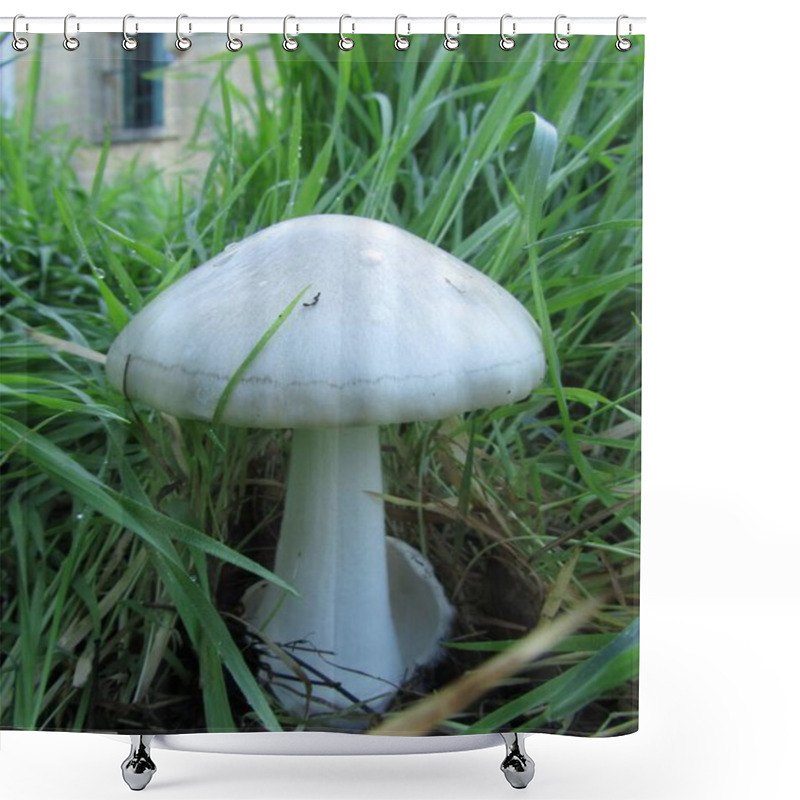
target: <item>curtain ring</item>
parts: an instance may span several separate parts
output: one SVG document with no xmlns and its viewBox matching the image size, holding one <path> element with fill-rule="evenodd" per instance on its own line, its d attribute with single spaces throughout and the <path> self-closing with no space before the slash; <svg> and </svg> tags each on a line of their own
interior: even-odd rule
<svg viewBox="0 0 800 800">
<path fill-rule="evenodd" d="M 394 46 L 399 51 L 404 51 L 408 49 L 410 45 L 410 41 L 408 38 L 404 37 L 399 34 L 399 19 L 407 19 L 406 15 L 402 14 L 395 17 L 395 39 Z M 407 23 L 408 30 L 407 35 L 410 34 L 410 24 Z"/>
<path fill-rule="evenodd" d="M 231 33 L 231 24 L 233 19 L 239 19 L 238 15 L 232 15 L 228 17 L 227 26 L 227 38 L 226 47 L 231 52 L 237 52 L 242 49 L 243 43 L 241 39 L 233 37 Z"/>
<path fill-rule="evenodd" d="M 616 29 L 616 34 L 617 40 L 615 44 L 616 48 L 620 51 L 626 51 L 630 49 L 632 45 L 631 39 L 622 38 L 620 34 L 620 22 L 624 19 L 629 19 L 628 15 L 621 15 L 617 18 Z M 629 22 L 628 26 L 629 30 L 627 34 L 631 35 L 632 31 L 632 26 Z"/>
<path fill-rule="evenodd" d="M 68 32 L 68 24 L 70 19 L 77 16 L 74 14 L 66 14 L 64 21 L 64 38 L 63 47 L 70 52 L 77 50 L 80 45 L 79 40 L 75 37 L 70 36 Z M 76 23 L 76 30 L 79 30 L 79 24 Z"/>
<path fill-rule="evenodd" d="M 567 39 L 560 37 L 558 29 L 560 19 L 565 19 L 568 17 L 564 14 L 560 14 L 555 17 L 554 30 L 555 37 L 554 46 L 557 51 L 565 51 L 569 46 L 570 43 Z M 570 35 L 570 24 L 568 21 L 567 26 L 567 35 Z"/>
<path fill-rule="evenodd" d="M 131 14 L 127 14 L 123 17 L 122 28 L 122 37 L 121 47 L 127 51 L 134 51 L 138 46 L 138 42 L 136 38 L 128 36 L 127 31 L 127 20 L 136 18 Z M 136 24 L 136 29 L 138 32 L 138 24 Z"/>
<path fill-rule="evenodd" d="M 182 19 L 188 18 L 188 14 L 179 14 L 176 19 L 176 36 L 175 47 L 180 51 L 186 51 L 191 48 L 192 44 L 191 39 L 182 35 L 180 31 L 180 24 Z M 191 22 L 188 29 L 191 33 Z"/>
<path fill-rule="evenodd" d="M 508 51 L 514 48 L 516 43 L 514 39 L 504 33 L 504 24 L 506 19 L 512 18 L 512 14 L 503 14 L 500 20 L 500 39 L 499 46 L 503 51 Z M 516 27 L 515 23 L 512 23 L 512 33 L 516 34 Z"/>
<path fill-rule="evenodd" d="M 353 38 L 345 37 L 343 33 L 343 23 L 345 19 L 352 19 L 351 15 L 345 14 L 340 17 L 339 24 L 339 37 L 340 35 L 339 47 L 341 50 L 346 51 L 352 50 L 355 44 Z M 354 32 L 354 23 L 352 26 Z"/>
<path fill-rule="evenodd" d="M 443 44 L 444 48 L 450 51 L 456 50 L 460 44 L 458 38 L 450 35 L 448 31 L 448 24 L 450 19 L 458 17 L 454 14 L 449 14 L 445 17 L 444 24 L 444 39 Z M 460 23 L 457 23 L 456 29 L 458 34 L 460 27 Z"/>
<path fill-rule="evenodd" d="M 17 23 L 19 19 L 25 19 L 24 15 L 19 14 L 14 16 L 12 26 L 12 37 L 13 35 L 12 45 L 13 49 L 18 52 L 23 52 L 28 48 L 29 44 L 28 40 L 19 36 L 17 32 Z"/>
<path fill-rule="evenodd" d="M 283 30 L 283 36 L 284 40 L 282 46 L 285 51 L 289 52 L 297 50 L 299 46 L 299 42 L 297 39 L 289 37 L 287 30 L 288 21 L 291 19 L 296 19 L 296 17 L 292 15 L 288 15 L 284 17 Z M 299 31 L 299 28 L 296 24 L 296 31 Z"/>
</svg>

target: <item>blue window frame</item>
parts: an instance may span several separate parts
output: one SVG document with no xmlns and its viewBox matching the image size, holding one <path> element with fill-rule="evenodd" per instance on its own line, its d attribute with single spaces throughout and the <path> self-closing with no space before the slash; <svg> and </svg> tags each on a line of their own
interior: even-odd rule
<svg viewBox="0 0 800 800">
<path fill-rule="evenodd" d="M 164 34 L 138 34 L 138 45 L 136 49 L 126 53 L 123 63 L 123 129 L 133 130 L 162 127 L 165 121 L 163 68 L 168 63 Z"/>
</svg>

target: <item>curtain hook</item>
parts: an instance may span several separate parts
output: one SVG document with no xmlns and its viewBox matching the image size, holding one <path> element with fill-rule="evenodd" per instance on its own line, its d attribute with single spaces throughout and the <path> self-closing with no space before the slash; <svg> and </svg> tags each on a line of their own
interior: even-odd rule
<svg viewBox="0 0 800 800">
<path fill-rule="evenodd" d="M 345 37 L 343 33 L 343 23 L 345 19 L 352 19 L 351 15 L 345 14 L 340 17 L 339 24 L 339 35 L 340 37 L 339 46 L 341 50 L 346 51 L 352 50 L 355 44 L 353 38 Z M 355 28 L 354 24 L 352 24 L 352 29 L 354 33 Z"/>
<path fill-rule="evenodd" d="M 394 46 L 399 51 L 404 51 L 408 49 L 410 45 L 410 41 L 408 38 L 404 37 L 399 34 L 399 19 L 407 19 L 406 15 L 402 14 L 395 17 L 395 39 Z M 407 35 L 410 35 L 410 24 L 406 23 L 408 28 Z"/>
<path fill-rule="evenodd" d="M 284 50 L 288 52 L 297 50 L 299 46 L 299 41 L 296 39 L 289 36 L 287 31 L 288 21 L 291 19 L 296 19 L 296 17 L 292 15 L 288 15 L 284 17 L 283 30 L 283 36 L 284 40 L 282 45 Z M 296 32 L 299 32 L 299 26 L 296 25 Z"/>
<path fill-rule="evenodd" d="M 228 17 L 227 26 L 227 38 L 226 47 L 231 52 L 237 52 L 242 49 L 243 43 L 241 39 L 233 37 L 231 33 L 231 24 L 234 19 L 239 19 L 238 15 L 232 15 Z M 241 25 L 240 30 L 241 32 Z"/>
<path fill-rule="evenodd" d="M 615 46 L 620 51 L 626 51 L 630 49 L 632 45 L 631 39 L 622 38 L 620 32 L 620 22 L 624 19 L 629 19 L 628 15 L 621 15 L 617 18 L 616 27 L 616 34 L 617 40 Z M 632 31 L 632 24 L 628 23 L 628 35 L 631 35 Z"/>
<path fill-rule="evenodd" d="M 557 51 L 565 51 L 569 46 L 570 43 L 567 39 L 560 37 L 558 29 L 560 19 L 566 19 L 568 15 L 560 14 L 555 17 L 554 30 L 555 37 L 554 46 Z M 570 24 L 568 21 L 567 26 L 567 35 L 570 35 Z"/>
<path fill-rule="evenodd" d="M 186 51 L 191 48 L 192 44 L 191 39 L 182 35 L 180 31 L 180 24 L 182 19 L 188 18 L 188 14 L 179 14 L 176 19 L 176 38 L 175 47 L 180 51 Z M 191 22 L 189 25 L 189 32 L 191 32 Z"/>
<path fill-rule="evenodd" d="M 12 26 L 12 34 L 13 38 L 12 45 L 13 49 L 18 52 L 23 52 L 28 48 L 29 44 L 28 40 L 19 36 L 17 32 L 17 23 L 19 19 L 25 19 L 24 15 L 19 14 L 14 16 Z"/>
<path fill-rule="evenodd" d="M 504 24 L 506 19 L 512 19 L 512 14 L 503 14 L 500 20 L 500 40 L 499 45 L 502 50 L 508 51 L 514 48 L 516 43 L 514 39 L 504 33 Z M 512 34 L 516 34 L 516 24 L 512 22 Z"/>
<path fill-rule="evenodd" d="M 134 15 L 130 14 L 126 14 L 123 18 L 122 27 L 122 37 L 121 47 L 127 51 L 133 51 L 138 47 L 138 43 L 137 39 L 128 35 L 127 30 L 127 21 L 130 19 L 135 19 Z M 138 33 L 138 22 L 135 27 Z"/>
<path fill-rule="evenodd" d="M 79 40 L 75 37 L 69 36 L 68 27 L 69 20 L 77 16 L 74 14 L 67 14 L 64 19 L 64 40 L 63 45 L 66 50 L 71 51 L 77 50 L 80 45 Z M 76 23 L 76 31 L 80 30 L 78 22 Z"/>
<path fill-rule="evenodd" d="M 460 23 L 457 23 L 456 29 L 457 33 L 456 36 L 451 36 L 448 31 L 448 24 L 450 19 L 457 18 L 456 14 L 449 14 L 445 17 L 444 24 L 444 39 L 443 44 L 444 48 L 450 51 L 456 50 L 459 47 L 460 43 L 457 37 L 460 29 Z"/>
</svg>

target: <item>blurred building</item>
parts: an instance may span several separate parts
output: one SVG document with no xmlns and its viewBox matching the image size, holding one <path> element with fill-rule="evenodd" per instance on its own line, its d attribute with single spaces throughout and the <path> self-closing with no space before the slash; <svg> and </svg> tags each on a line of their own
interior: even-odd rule
<svg viewBox="0 0 800 800">
<path fill-rule="evenodd" d="M 35 103 L 35 130 L 58 129 L 68 141 L 78 138 L 81 144 L 74 153 L 74 167 L 84 182 L 91 182 L 104 140 L 110 140 L 109 167 L 111 171 L 135 157 L 142 164 L 153 164 L 170 172 L 179 172 L 185 176 L 204 171 L 209 154 L 189 146 L 197 132 L 196 125 L 201 108 L 216 114 L 222 105 L 214 80 L 223 62 L 227 64 L 230 80 L 246 92 L 252 85 L 246 52 L 231 54 L 225 48 L 224 36 L 204 34 L 193 37 L 191 49 L 181 52 L 174 45 L 174 34 L 138 34 L 138 47 L 132 51 L 122 49 L 120 33 L 92 33 L 79 36 L 80 47 L 74 52 L 65 51 L 62 38 L 56 35 L 31 36 L 28 50 L 17 54 L 11 47 L 11 35 L 7 36 L 0 47 L 0 109 L 6 118 L 21 114 L 24 107 Z M 271 52 L 262 48 L 259 58 L 271 62 Z"/>
</svg>

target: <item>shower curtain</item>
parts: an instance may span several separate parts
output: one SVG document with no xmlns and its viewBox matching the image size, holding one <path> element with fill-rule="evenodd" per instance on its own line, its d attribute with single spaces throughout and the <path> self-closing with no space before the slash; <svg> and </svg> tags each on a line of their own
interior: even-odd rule
<svg viewBox="0 0 800 800">
<path fill-rule="evenodd" d="M 2 297 L 0 727 L 27 730 L 146 732 L 324 731 L 419 736 L 519 731 L 603 737 L 637 729 L 643 38 L 624 52 L 608 37 L 573 37 L 567 50 L 540 34 L 498 47 L 497 36 L 472 36 L 444 48 L 442 36 L 297 36 L 250 36 L 226 49 L 224 36 L 197 35 L 181 50 L 169 34 L 138 35 L 135 49 L 120 48 L 120 34 L 86 34 L 70 52 L 56 36 L 37 36 L 19 53 L 3 42 L 0 273 Z M 299 455 L 299 444 L 323 423 L 263 423 L 289 391 L 283 383 L 255 418 L 230 424 L 216 412 L 244 385 L 267 384 L 278 371 L 291 375 L 318 361 L 330 371 L 308 383 L 343 383 L 352 352 L 368 352 L 380 370 L 360 383 L 383 382 L 400 358 L 419 365 L 419 389 L 435 395 L 440 375 L 424 365 L 459 340 L 471 355 L 496 342 L 491 364 L 521 361 L 537 375 L 506 393 L 438 411 L 388 415 L 386 399 L 374 400 L 373 483 L 356 483 L 354 494 L 378 513 L 376 559 L 362 543 L 325 550 L 307 543 L 279 570 L 279 547 L 293 519 L 316 507 L 310 527 L 333 525 L 349 502 L 342 496 L 359 444 L 348 437 Z M 240 347 L 206 414 L 155 400 L 177 374 L 213 372 L 197 363 L 235 340 Z M 231 270 L 237 252 L 247 254 L 249 283 L 236 291 L 218 283 L 202 296 L 176 294 L 194 276 Z M 335 275 L 315 289 L 316 271 L 266 313 L 264 296 L 282 270 L 305 271 L 309 254 Z M 284 356 L 280 342 L 325 310 L 334 294 L 340 304 L 309 348 Z M 139 362 L 160 360 L 162 345 L 195 361 L 167 361 L 150 394 L 135 391 Z M 172 319 L 151 336 L 154 356 L 134 350 L 169 297 L 177 297 Z M 330 589 L 316 610 L 287 627 L 280 616 L 323 586 Z M 499 337 L 517 313 L 539 354 L 516 356 L 518 336 Z M 442 364 L 443 383 L 478 382 L 480 369 Z M 287 489 L 320 471 L 333 488 L 315 483 L 293 502 Z M 396 648 L 388 666 L 359 661 L 359 654 Z M 112 374 L 112 345 L 128 328 L 130 344 Z M 511 304 L 496 311 L 474 285 Z M 348 336 L 356 316 L 367 326 Z"/>
</svg>

